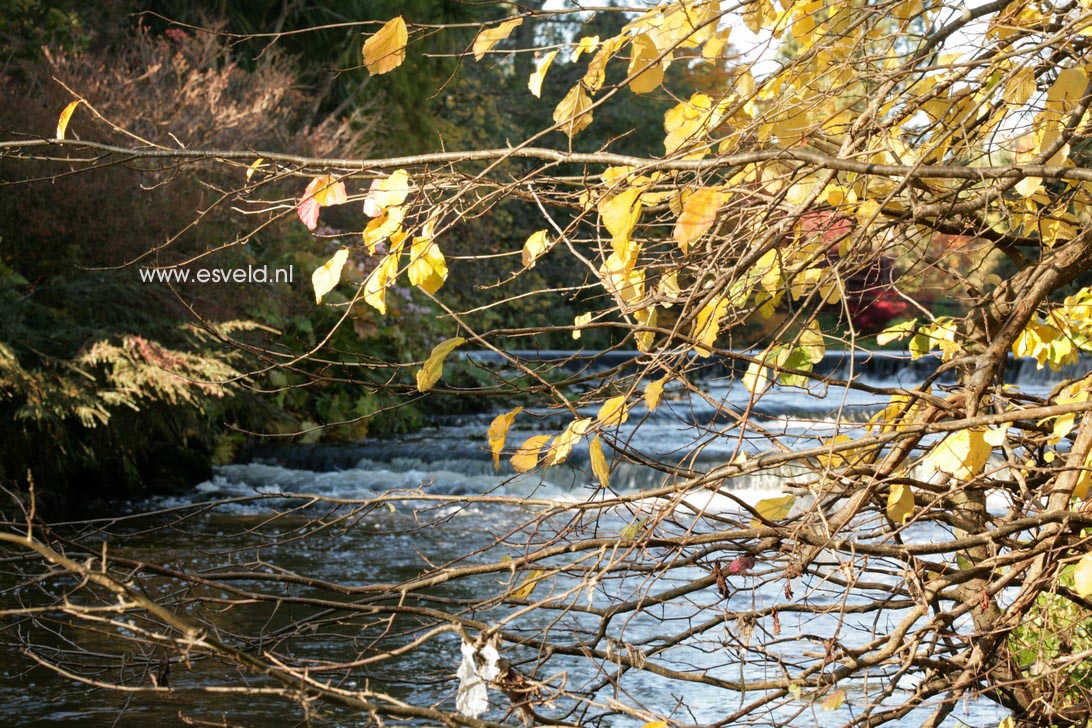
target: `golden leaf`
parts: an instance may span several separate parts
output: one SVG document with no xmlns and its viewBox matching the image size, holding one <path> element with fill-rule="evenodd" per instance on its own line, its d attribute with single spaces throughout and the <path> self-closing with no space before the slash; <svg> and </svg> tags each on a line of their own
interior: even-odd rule
<svg viewBox="0 0 1092 728">
<path fill-rule="evenodd" d="M 645 724 L 642 728 L 668 728 L 667 722 L 663 720 L 659 720 L 657 721 L 653 721 Z"/>
<path fill-rule="evenodd" d="M 925 463 L 935 469 L 962 480 L 970 480 L 983 471 L 992 450 L 991 446 L 985 441 L 983 429 L 965 429 L 950 434 L 926 456 Z"/>
<path fill-rule="evenodd" d="M 698 313 L 692 338 L 700 342 L 699 346 L 695 347 L 698 354 L 704 357 L 710 356 L 720 331 L 719 325 L 731 304 L 730 298 L 721 296 L 706 304 Z"/>
<path fill-rule="evenodd" d="M 591 428 L 592 418 L 584 418 L 572 422 L 554 441 L 543 462 L 544 467 L 549 467 L 564 462 L 570 454 L 573 445 Z"/>
<path fill-rule="evenodd" d="M 664 74 L 663 66 L 657 59 L 661 53 L 651 38 L 647 35 L 639 35 L 633 38 L 631 45 L 631 59 L 626 75 L 634 78 L 629 83 L 630 90 L 639 94 L 647 93 L 659 87 L 663 80 Z"/>
<path fill-rule="evenodd" d="M 434 241 L 426 237 L 415 237 L 411 245 L 410 254 L 411 261 L 407 273 L 411 284 L 419 287 L 430 295 L 435 294 L 447 279 L 448 271 L 445 257 Z"/>
<path fill-rule="evenodd" d="M 518 599 L 526 599 L 534 592 L 539 582 L 547 573 L 545 570 L 536 569 L 526 573 L 521 582 L 519 587 L 512 592 L 511 597 Z"/>
<path fill-rule="evenodd" d="M 571 62 L 577 61 L 584 52 L 593 53 L 599 42 L 599 35 L 590 37 L 582 37 L 577 46 L 573 51 L 570 57 Z"/>
<path fill-rule="evenodd" d="M 518 472 L 527 472 L 535 468 L 538 463 L 540 451 L 550 439 L 551 435 L 537 435 L 526 439 L 511 459 L 512 466 Z"/>
<path fill-rule="evenodd" d="M 589 456 L 593 472 L 596 476 L 603 488 L 607 488 L 609 480 L 609 466 L 606 460 L 599 437 L 597 436 L 591 440 L 589 447 Z"/>
<path fill-rule="evenodd" d="M 375 254 L 377 244 L 386 238 L 394 236 L 401 228 L 401 224 L 404 218 L 405 212 L 404 207 L 391 207 L 384 210 L 382 214 L 369 222 L 362 234 L 364 243 L 370 254 Z"/>
<path fill-rule="evenodd" d="M 489 51 L 499 42 L 507 38 L 515 28 L 522 24 L 523 18 L 517 18 L 506 21 L 497 26 L 481 30 L 474 42 L 473 47 L 473 53 L 476 61 L 480 61 L 488 51 Z"/>
<path fill-rule="evenodd" d="M 714 224 L 718 210 L 723 204 L 728 195 L 717 188 L 706 187 L 695 190 L 684 198 L 682 212 L 677 221 L 673 232 L 673 236 L 684 253 L 688 252 L 689 245 L 708 231 Z"/>
<path fill-rule="evenodd" d="M 598 420 L 604 427 L 608 427 L 621 424 L 627 421 L 628 417 L 628 408 L 625 395 L 619 395 L 605 401 L 598 412 Z"/>
<path fill-rule="evenodd" d="M 708 60 L 719 58 L 723 53 L 731 32 L 731 27 L 728 27 L 721 31 L 716 32 L 710 39 L 706 41 L 702 49 L 702 57 Z"/>
<path fill-rule="evenodd" d="M 507 434 L 513 423 L 516 416 L 523 410 L 523 406 L 519 406 L 509 412 L 498 415 L 493 419 L 488 429 L 487 437 L 492 452 L 495 470 L 499 468 L 500 456 L 506 441 Z"/>
<path fill-rule="evenodd" d="M 408 40 L 408 32 L 404 19 L 399 16 L 385 23 L 380 30 L 368 38 L 363 47 L 363 57 L 365 65 L 371 75 L 380 75 L 395 69 L 404 62 L 406 54 L 405 50 Z"/>
<path fill-rule="evenodd" d="M 392 253 L 386 256 L 372 272 L 365 282 L 363 298 L 365 302 L 377 309 L 381 315 L 386 313 L 385 297 L 386 287 L 396 278 L 399 254 Z"/>
<path fill-rule="evenodd" d="M 644 294 L 644 270 L 633 268 L 632 264 L 627 265 L 617 253 L 612 253 L 600 268 L 599 273 L 606 289 L 628 303 L 637 302 Z"/>
<path fill-rule="evenodd" d="M 402 205 L 413 186 L 408 174 L 405 170 L 398 170 L 385 178 L 378 178 L 372 181 L 368 194 L 364 201 L 364 211 L 366 215 L 373 218 L 381 215 L 386 208 Z"/>
<path fill-rule="evenodd" d="M 262 167 L 264 162 L 264 158 L 258 158 L 249 166 L 246 172 L 246 178 L 248 182 L 250 181 L 257 170 Z"/>
<path fill-rule="evenodd" d="M 535 71 L 530 75 L 528 83 L 528 87 L 532 94 L 537 98 L 541 98 L 541 88 L 548 70 L 553 61 L 558 54 L 559 50 L 554 50 L 545 55 Z"/>
<path fill-rule="evenodd" d="M 626 36 L 620 35 L 607 39 L 603 43 L 590 62 L 586 73 L 583 79 L 583 84 L 594 93 L 601 88 L 605 79 L 605 70 L 608 60 L 625 44 Z"/>
<path fill-rule="evenodd" d="M 644 393 L 644 398 L 647 409 L 651 412 L 657 408 L 660 401 L 665 384 L 668 379 L 667 375 L 665 377 L 650 383 L 646 387 Z"/>
<path fill-rule="evenodd" d="M 591 110 L 592 103 L 590 98 L 584 90 L 583 85 L 579 83 L 571 88 L 555 109 L 553 115 L 553 120 L 560 126 L 561 130 L 571 138 L 592 123 L 593 117 Z"/>
<path fill-rule="evenodd" d="M 451 351 L 464 343 L 466 339 L 462 337 L 454 337 L 436 345 L 432 350 L 422 369 L 417 372 L 416 379 L 417 390 L 423 393 L 428 391 L 438 382 L 442 375 L 444 361 Z"/>
<path fill-rule="evenodd" d="M 68 104 L 62 111 L 58 119 L 56 131 L 56 139 L 61 140 L 65 139 L 65 133 L 70 120 L 75 110 L 82 100 L 77 100 Z"/>
<path fill-rule="evenodd" d="M 908 485 L 897 483 L 891 487 L 887 502 L 887 514 L 894 523 L 901 526 L 911 518 L 915 505 L 915 498 L 912 490 Z"/>
<path fill-rule="evenodd" d="M 574 320 L 574 329 L 572 333 L 572 337 L 575 341 L 581 338 L 581 333 L 580 329 L 592 321 L 592 313 L 588 311 L 588 313 L 577 315 Z"/>
<path fill-rule="evenodd" d="M 529 236 L 525 243 L 522 253 L 522 262 L 525 268 L 533 268 L 538 258 L 547 252 L 551 246 L 547 238 L 547 230 L 539 230 Z"/>
<path fill-rule="evenodd" d="M 316 304 L 320 303 L 324 295 L 335 288 L 340 280 L 341 272 L 350 250 L 344 248 L 337 251 L 331 259 L 312 273 L 312 282 L 315 294 Z"/>
<path fill-rule="evenodd" d="M 602 223 L 612 235 L 612 246 L 624 265 L 632 265 L 638 251 L 636 246 L 630 246 L 631 235 L 641 215 L 642 205 L 639 188 L 628 188 L 620 193 L 600 201 L 597 207 Z"/>
<path fill-rule="evenodd" d="M 1074 572 L 1074 583 L 1075 591 L 1082 597 L 1087 598 L 1092 596 L 1092 553 L 1087 553 L 1082 556 L 1077 565 Z"/>
</svg>

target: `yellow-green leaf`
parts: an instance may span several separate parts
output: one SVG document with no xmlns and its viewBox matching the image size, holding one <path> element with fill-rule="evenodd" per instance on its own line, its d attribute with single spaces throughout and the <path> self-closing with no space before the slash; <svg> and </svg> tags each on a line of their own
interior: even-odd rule
<svg viewBox="0 0 1092 728">
<path fill-rule="evenodd" d="M 579 82 L 570 89 L 554 110 L 553 119 L 559 126 L 561 130 L 571 138 L 592 123 L 593 117 L 591 110 L 592 102 L 582 86 Z"/>
<path fill-rule="evenodd" d="M 349 250 L 344 248 L 337 251 L 331 259 L 312 273 L 312 282 L 316 300 L 316 304 L 320 303 L 324 295 L 335 288 L 340 280 L 341 272 L 348 256 Z"/>
<path fill-rule="evenodd" d="M 423 366 L 417 373 L 416 380 L 418 392 L 428 392 L 441 377 L 444 361 L 451 351 L 467 341 L 462 337 L 455 337 L 436 345 Z"/>
<path fill-rule="evenodd" d="M 499 42 L 507 38 L 515 28 L 522 24 L 522 18 L 511 19 L 491 28 L 483 29 L 478 35 L 473 44 L 473 53 L 476 61 L 480 61 L 488 51 L 489 51 Z"/>
<path fill-rule="evenodd" d="M 628 408 L 625 395 L 620 395 L 609 399 L 603 403 L 598 413 L 598 419 L 602 426 L 607 427 L 623 424 L 628 418 Z"/>
<path fill-rule="evenodd" d="M 753 394 L 761 394 L 768 386 L 771 380 L 771 370 L 767 367 L 757 362 L 751 362 L 743 376 L 743 385 Z"/>
<path fill-rule="evenodd" d="M 529 236 L 525 243 L 522 253 L 522 263 L 527 268 L 533 268 L 538 258 L 547 252 L 551 246 L 547 238 L 547 230 L 539 230 Z"/>
<path fill-rule="evenodd" d="M 755 506 L 755 511 L 764 519 L 769 522 L 774 522 L 787 516 L 795 502 L 795 496 L 791 495 L 765 499 L 759 501 Z M 764 524 L 759 519 L 755 519 L 751 522 L 753 527 L 760 527 Z"/>
<path fill-rule="evenodd" d="M 718 210 L 723 205 L 727 195 L 717 188 L 705 187 L 694 191 L 684 198 L 682 212 L 674 227 L 673 236 L 685 254 L 688 250 L 689 245 L 708 231 L 714 224 Z"/>
<path fill-rule="evenodd" d="M 74 112 L 82 100 L 77 100 L 68 104 L 62 111 L 58 119 L 56 131 L 56 138 L 62 141 L 65 137 L 65 133 L 70 120 Z"/>
<path fill-rule="evenodd" d="M 917 325 L 917 318 L 888 327 L 877 335 L 877 345 L 883 346 L 894 341 L 905 337 L 913 332 Z"/>
<path fill-rule="evenodd" d="M 558 50 L 554 50 L 545 55 L 535 71 L 531 75 L 528 82 L 528 87 L 532 94 L 537 98 L 541 97 L 541 88 L 546 74 L 550 66 L 558 53 Z"/>
<path fill-rule="evenodd" d="M 400 15 L 384 24 L 380 30 L 368 38 L 363 47 L 363 57 L 365 65 L 371 75 L 381 75 L 397 68 L 405 60 L 408 32 L 404 19 Z"/>
<path fill-rule="evenodd" d="M 534 592 L 539 582 L 546 574 L 545 570 L 536 569 L 527 573 L 521 581 L 520 586 L 513 591 L 511 597 L 518 599 L 526 599 Z"/>
<path fill-rule="evenodd" d="M 507 434 L 513 423 L 516 416 L 523 410 L 523 406 L 519 406 L 509 412 L 498 415 L 492 420 L 487 433 L 488 440 L 492 453 L 495 470 L 499 469 L 500 455 L 505 445 Z"/>
<path fill-rule="evenodd" d="M 603 488 L 608 487 L 609 477 L 609 466 L 604 454 L 600 438 L 597 436 L 590 441 L 589 448 L 589 455 L 592 469 Z"/>
<path fill-rule="evenodd" d="M 898 482 L 890 490 L 887 502 L 887 514 L 893 522 L 901 526 L 912 516 L 915 504 L 915 499 L 912 489 L 907 485 Z"/>
<path fill-rule="evenodd" d="M 664 70 L 661 62 L 656 60 L 660 53 L 653 40 L 647 35 L 639 35 L 633 38 L 631 45 L 631 59 L 627 72 L 627 76 L 633 76 L 637 74 L 629 83 L 630 90 L 639 94 L 647 93 L 660 86 L 664 77 Z"/>
<path fill-rule="evenodd" d="M 1087 598 L 1092 596 L 1092 553 L 1086 553 L 1079 561 L 1074 572 L 1074 584 L 1076 592 L 1082 597 Z"/>
<path fill-rule="evenodd" d="M 523 443 L 511 459 L 512 466 L 518 472 L 527 472 L 535 468 L 538 463 L 541 450 L 552 437 L 549 435 L 537 435 L 529 438 Z"/>
</svg>

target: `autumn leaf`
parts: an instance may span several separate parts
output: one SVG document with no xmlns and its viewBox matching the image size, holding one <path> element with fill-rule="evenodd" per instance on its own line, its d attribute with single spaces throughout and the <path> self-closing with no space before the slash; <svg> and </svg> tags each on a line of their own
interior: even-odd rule
<svg viewBox="0 0 1092 728">
<path fill-rule="evenodd" d="M 605 401 L 598 412 L 598 420 L 604 428 L 624 423 L 628 418 L 628 408 L 625 395 L 619 395 Z"/>
<path fill-rule="evenodd" d="M 62 111 L 58 119 L 56 131 L 56 139 L 60 140 L 64 140 L 67 127 L 72 116 L 79 104 L 83 102 L 82 100 L 77 100 L 68 104 Z"/>
<path fill-rule="evenodd" d="M 416 378 L 417 390 L 423 393 L 429 391 L 441 378 L 444 360 L 456 348 L 467 341 L 462 337 L 454 337 L 436 345 L 421 369 L 417 373 Z"/>
<path fill-rule="evenodd" d="M 653 40 L 647 35 L 639 35 L 634 37 L 631 46 L 631 59 L 626 75 L 633 78 L 629 84 L 630 90 L 638 94 L 648 93 L 661 85 L 664 77 L 663 65 L 657 60 L 660 53 Z"/>
<path fill-rule="evenodd" d="M 556 107 L 553 114 L 553 120 L 560 126 L 561 130 L 571 138 L 592 123 L 593 117 L 591 110 L 592 102 L 580 83 L 572 87 Z"/>
<path fill-rule="evenodd" d="M 313 178 L 309 183 L 297 208 L 297 213 L 300 219 L 309 230 L 314 230 L 317 224 L 321 207 L 343 204 L 348 200 L 344 184 L 328 175 L 324 175 Z"/>
<path fill-rule="evenodd" d="M 665 384 L 668 378 L 666 376 L 648 384 L 645 389 L 644 394 L 644 399 L 647 409 L 651 412 L 657 408 L 660 401 Z"/>
<path fill-rule="evenodd" d="M 714 224 L 718 210 L 724 203 L 728 195 L 719 189 L 712 187 L 706 187 L 695 190 L 684 198 L 682 213 L 678 219 L 673 232 L 673 236 L 684 253 L 688 252 L 689 245 L 707 232 Z"/>
<path fill-rule="evenodd" d="M 1085 598 L 1092 597 L 1092 553 L 1086 553 L 1080 559 L 1074 571 L 1074 586 L 1075 590 L 1080 596 Z"/>
<path fill-rule="evenodd" d="M 404 19 L 400 15 L 384 24 L 380 30 L 368 38 L 363 47 L 363 57 L 365 66 L 371 75 L 381 75 L 393 70 L 402 64 L 405 59 L 408 39 L 408 32 Z"/>
<path fill-rule="evenodd" d="M 915 505 L 915 498 L 912 490 L 909 486 L 902 483 L 897 483 L 891 487 L 887 502 L 887 513 L 890 519 L 897 525 L 903 525 L 911 518 Z"/>
<path fill-rule="evenodd" d="M 522 262 L 525 268 L 533 268 L 538 258 L 547 252 L 550 247 L 546 230 L 539 230 L 529 236 L 524 245 L 522 253 Z"/>
<path fill-rule="evenodd" d="M 574 329 L 572 332 L 572 337 L 575 341 L 581 338 L 581 333 L 580 329 L 590 323 L 592 319 L 592 312 L 588 312 L 583 314 L 577 315 L 574 319 Z"/>
<path fill-rule="evenodd" d="M 526 439 L 511 459 L 511 464 L 516 471 L 521 473 L 530 471 L 535 468 L 538 463 L 541 450 L 552 437 L 549 435 L 537 435 Z"/>
<path fill-rule="evenodd" d="M 409 193 L 413 188 L 408 173 L 404 170 L 398 170 L 385 178 L 378 178 L 372 181 L 369 191 L 364 201 L 363 209 L 366 215 L 373 218 L 382 215 L 387 208 L 402 205 Z"/>
<path fill-rule="evenodd" d="M 699 346 L 695 347 L 698 354 L 704 357 L 710 356 L 720 332 L 720 322 L 726 313 L 731 304 L 731 300 L 727 297 L 721 296 L 704 305 L 698 312 L 692 337 L 699 342 Z"/>
<path fill-rule="evenodd" d="M 795 502 L 795 496 L 791 495 L 765 499 L 758 501 L 755 506 L 755 510 L 765 521 L 774 522 L 786 518 Z M 752 527 L 761 527 L 765 525 L 760 519 L 752 519 Z"/>
<path fill-rule="evenodd" d="M 663 720 L 657 720 L 645 724 L 642 728 L 668 728 L 668 723 Z"/>
<path fill-rule="evenodd" d="M 401 225 L 404 219 L 405 213 L 405 207 L 389 207 L 379 216 L 369 222 L 362 234 L 364 243 L 371 255 L 376 252 L 378 243 L 387 238 L 392 237 L 401 230 Z"/>
<path fill-rule="evenodd" d="M 410 247 L 410 263 L 407 273 L 411 284 L 419 287 L 428 294 L 433 295 L 440 289 L 448 277 L 448 270 L 445 257 L 434 241 L 426 237 L 416 237 Z"/>
<path fill-rule="evenodd" d="M 537 587 L 539 582 L 548 573 L 544 570 L 536 569 L 526 573 L 519 586 L 512 592 L 511 597 L 518 599 L 525 599 L 529 597 Z"/>
<path fill-rule="evenodd" d="M 521 405 L 508 412 L 498 415 L 493 419 L 488 429 L 487 437 L 492 452 L 495 470 L 499 468 L 500 456 L 506 441 L 507 434 L 513 423 L 516 416 L 524 409 Z"/>
<path fill-rule="evenodd" d="M 584 418 L 571 422 L 563 433 L 557 437 L 543 461 L 544 466 L 549 467 L 564 462 L 570 453 L 573 445 L 591 428 L 592 418 Z"/>
<path fill-rule="evenodd" d="M 821 708 L 825 711 L 836 711 L 842 706 L 845 700 L 846 694 L 844 690 L 840 689 L 832 692 L 822 701 Z"/>
<path fill-rule="evenodd" d="M 394 281 L 397 273 L 398 265 L 399 252 L 388 254 L 372 272 L 365 282 L 363 297 L 365 302 L 377 309 L 381 315 L 386 313 L 385 294 L 387 286 Z"/>
<path fill-rule="evenodd" d="M 603 488 L 607 488 L 609 480 L 609 466 L 604 454 L 600 438 L 597 436 L 590 441 L 589 448 L 589 456 L 593 472 Z"/>
<path fill-rule="evenodd" d="M 522 24 L 523 18 L 516 18 L 502 23 L 497 26 L 481 30 L 474 42 L 472 50 L 476 61 L 480 61 L 484 56 L 488 52 L 499 42 L 507 38 L 515 28 Z"/>
<path fill-rule="evenodd" d="M 639 188 L 628 188 L 620 193 L 600 201 L 597 207 L 602 223 L 612 235 L 612 247 L 625 265 L 632 265 L 636 257 L 636 247 L 630 245 L 631 235 L 641 215 L 642 205 Z"/>
<path fill-rule="evenodd" d="M 246 172 L 246 178 L 248 182 L 252 179 L 253 175 L 264 165 L 264 158 L 258 158 L 249 166 Z"/>
<path fill-rule="evenodd" d="M 529 78 L 528 87 L 532 94 L 537 98 L 541 98 L 541 88 L 548 70 L 559 51 L 555 50 L 546 54 L 541 61 L 536 69 Z"/>
<path fill-rule="evenodd" d="M 348 256 L 349 250 L 344 248 L 337 251 L 331 259 L 312 273 L 312 282 L 315 294 L 316 304 L 320 303 L 324 295 L 335 288 L 340 280 L 341 272 Z"/>
<path fill-rule="evenodd" d="M 934 469 L 962 480 L 970 480 L 982 472 L 993 448 L 984 438 L 985 431 L 981 429 L 965 429 L 950 434 L 929 453 L 925 459 L 926 464 Z"/>
</svg>

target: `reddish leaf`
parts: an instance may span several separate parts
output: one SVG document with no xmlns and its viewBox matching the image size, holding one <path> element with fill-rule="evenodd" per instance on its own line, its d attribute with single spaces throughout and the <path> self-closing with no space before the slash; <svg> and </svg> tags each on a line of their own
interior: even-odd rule
<svg viewBox="0 0 1092 728">
<path fill-rule="evenodd" d="M 756 560 L 754 556 L 750 554 L 745 554 L 738 557 L 731 562 L 728 567 L 729 574 L 745 574 L 755 566 Z"/>
<path fill-rule="evenodd" d="M 319 217 L 320 206 L 313 196 L 306 196 L 301 202 L 298 207 L 297 212 L 300 219 L 309 230 L 314 230 L 317 225 Z"/>
</svg>

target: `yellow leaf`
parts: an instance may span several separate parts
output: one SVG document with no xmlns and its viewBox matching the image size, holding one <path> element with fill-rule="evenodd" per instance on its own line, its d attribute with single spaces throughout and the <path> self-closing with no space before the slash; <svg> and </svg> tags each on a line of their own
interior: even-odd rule
<svg viewBox="0 0 1092 728">
<path fill-rule="evenodd" d="M 565 461 L 570 453 L 573 445 L 591 428 L 592 418 L 584 418 L 572 422 L 554 441 L 543 462 L 544 467 L 549 467 Z"/>
<path fill-rule="evenodd" d="M 532 594 L 538 585 L 539 582 L 545 575 L 547 571 L 536 569 L 527 573 L 521 581 L 520 586 L 512 592 L 511 597 L 518 599 L 526 599 Z"/>
<path fill-rule="evenodd" d="M 704 357 L 710 356 L 720 331 L 719 325 L 720 321 L 726 313 L 731 304 L 731 300 L 725 296 L 721 296 L 706 304 L 698 313 L 692 338 L 700 342 L 699 346 L 695 347 L 697 352 Z"/>
<path fill-rule="evenodd" d="M 364 201 L 364 211 L 366 215 L 373 218 L 381 215 L 386 208 L 402 205 L 409 193 L 413 187 L 408 174 L 405 170 L 398 170 L 385 178 L 378 178 L 372 181 L 368 194 Z"/>
<path fill-rule="evenodd" d="M 719 58 L 723 53 L 731 32 L 731 27 L 728 27 L 721 31 L 716 32 L 704 45 L 702 49 L 702 57 L 708 60 Z"/>
<path fill-rule="evenodd" d="M 572 338 L 576 340 L 580 339 L 581 335 L 580 329 L 588 324 L 592 319 L 592 313 L 588 312 L 588 313 L 577 315 L 574 320 L 574 330 L 572 333 Z"/>
<path fill-rule="evenodd" d="M 642 728 L 668 728 L 667 722 L 663 720 L 659 720 L 657 721 L 653 721 L 645 724 Z"/>
<path fill-rule="evenodd" d="M 636 256 L 636 246 L 630 246 L 631 235 L 641 215 L 642 205 L 639 188 L 629 188 L 618 194 L 601 200 L 597 207 L 602 223 L 612 235 L 612 246 L 625 265 L 632 265 Z"/>
<path fill-rule="evenodd" d="M 593 473 L 595 474 L 603 488 L 607 488 L 609 480 L 609 466 L 606 460 L 599 437 L 597 436 L 591 440 L 589 447 L 589 455 Z"/>
<path fill-rule="evenodd" d="M 624 45 L 626 38 L 623 34 L 604 40 L 601 46 L 589 63 L 588 68 L 583 79 L 583 84 L 594 93 L 601 88 L 605 80 L 605 70 L 607 61 Z"/>
<path fill-rule="evenodd" d="M 577 46 L 573 51 L 570 58 L 571 63 L 577 61 L 583 53 L 593 53 L 599 42 L 599 35 L 590 37 L 582 37 Z"/>
<path fill-rule="evenodd" d="M 551 435 L 536 435 L 525 440 L 516 453 L 511 459 L 512 466 L 518 472 L 527 472 L 535 468 L 538 463 L 540 451 L 550 439 Z"/>
<path fill-rule="evenodd" d="M 363 298 L 365 302 L 377 309 L 381 315 L 386 313 L 385 297 L 386 287 L 396 278 L 400 250 L 398 255 L 394 253 L 387 255 L 373 271 L 365 282 Z"/>
<path fill-rule="evenodd" d="M 592 123 L 593 117 L 591 110 L 592 103 L 590 98 L 580 83 L 571 88 L 555 109 L 553 115 L 553 120 L 559 125 L 561 130 L 571 138 Z"/>
<path fill-rule="evenodd" d="M 769 385 L 771 380 L 770 377 L 771 372 L 769 368 L 757 362 L 751 362 L 743 376 L 743 383 L 747 390 L 756 395 L 763 393 Z"/>
<path fill-rule="evenodd" d="M 525 243 L 522 253 L 522 262 L 525 268 L 533 268 L 538 258 L 547 252 L 551 246 L 547 238 L 547 230 L 539 230 L 529 236 Z"/>
<path fill-rule="evenodd" d="M 446 260 L 438 246 L 428 237 L 415 237 L 411 245 L 410 254 L 411 261 L 407 271 L 410 282 L 431 295 L 436 293 L 446 280 L 448 275 Z"/>
<path fill-rule="evenodd" d="M 559 51 L 555 50 L 545 55 L 537 68 L 531 75 L 528 82 L 528 87 L 532 94 L 537 98 L 541 98 L 541 88 L 546 74 L 549 68 Z"/>
<path fill-rule="evenodd" d="M 647 35 L 639 35 L 633 38 L 631 45 L 631 59 L 626 75 L 631 77 L 638 73 L 629 84 L 630 91 L 640 94 L 647 93 L 660 86 L 664 77 L 663 65 L 657 59 L 660 53 L 652 39 Z"/>
<path fill-rule="evenodd" d="M 761 517 L 767 521 L 772 522 L 785 518 L 787 516 L 795 502 L 795 496 L 791 495 L 760 500 L 755 506 L 755 510 Z M 753 527 L 760 527 L 764 524 L 758 518 L 751 521 Z"/>
<path fill-rule="evenodd" d="M 70 120 L 75 110 L 82 100 L 77 100 L 68 104 L 62 111 L 58 119 L 56 131 L 56 138 L 62 141 L 65 137 L 65 133 Z"/>
<path fill-rule="evenodd" d="M 344 248 L 337 251 L 331 259 L 312 273 L 312 282 L 315 294 L 316 304 L 320 303 L 323 296 L 336 287 L 340 280 L 341 272 L 350 250 Z"/>
<path fill-rule="evenodd" d="M 365 65 L 371 75 L 381 75 L 397 68 L 405 59 L 408 36 L 406 24 L 402 17 L 398 16 L 385 23 L 380 30 L 367 39 L 363 47 L 363 57 Z"/>
<path fill-rule="evenodd" d="M 1082 597 L 1087 598 L 1092 596 L 1092 553 L 1086 553 L 1079 561 L 1074 572 L 1074 584 L 1076 592 Z"/>
<path fill-rule="evenodd" d="M 644 393 L 644 398 L 647 409 L 651 412 L 657 408 L 662 396 L 663 389 L 668 378 L 666 375 L 665 377 L 650 383 L 646 387 Z"/>
<path fill-rule="evenodd" d="M 984 431 L 980 429 L 959 430 L 949 435 L 931 451 L 925 459 L 926 464 L 937 470 L 963 480 L 970 480 L 982 472 L 993 448 L 984 440 Z"/>
<path fill-rule="evenodd" d="M 480 61 L 488 51 L 492 49 L 497 43 L 507 38 L 514 29 L 523 23 L 522 17 L 506 21 L 497 26 L 482 30 L 478 35 L 473 44 L 473 53 L 476 61 Z"/>
<path fill-rule="evenodd" d="M 640 299 L 644 294 L 644 271 L 624 262 L 618 253 L 612 253 L 604 263 L 599 272 L 606 289 L 628 303 L 632 303 Z"/>
<path fill-rule="evenodd" d="M 894 523 L 901 526 L 907 522 L 912 515 L 915 505 L 915 499 L 912 489 L 907 485 L 896 483 L 890 490 L 887 503 L 887 514 Z"/>
<path fill-rule="evenodd" d="M 416 378 L 417 390 L 423 393 L 429 391 L 441 377 L 445 358 L 456 348 L 467 341 L 462 337 L 455 337 L 436 345 L 432 350 L 422 369 L 417 372 Z"/>
<path fill-rule="evenodd" d="M 657 286 L 657 292 L 666 300 L 659 302 L 663 307 L 668 308 L 680 298 L 681 292 L 678 281 L 678 271 L 669 271 L 662 275 Z"/>
<path fill-rule="evenodd" d="M 598 420 L 604 427 L 608 427 L 621 424 L 627 421 L 628 417 L 628 408 L 625 395 L 619 395 L 605 401 L 598 412 Z"/>
<path fill-rule="evenodd" d="M 917 318 L 900 323 L 890 327 L 877 334 L 877 345 L 883 346 L 894 341 L 905 337 L 913 332 L 917 325 Z"/>
<path fill-rule="evenodd" d="M 262 167 L 264 162 L 264 158 L 257 158 L 248 168 L 246 174 L 246 178 L 248 182 L 250 181 L 257 170 Z"/>
<path fill-rule="evenodd" d="M 404 207 L 391 207 L 384 210 L 382 214 L 369 222 L 362 234 L 365 245 L 371 254 L 375 254 L 377 244 L 386 238 L 394 236 L 401 228 L 401 224 L 404 218 L 405 212 Z"/>
<path fill-rule="evenodd" d="M 682 212 L 678 219 L 674 228 L 673 235 L 684 253 L 688 252 L 689 245 L 708 231 L 714 224 L 718 210 L 723 205 L 727 195 L 717 188 L 707 187 L 695 190 L 684 198 Z"/>
<path fill-rule="evenodd" d="M 643 327 L 653 328 L 656 324 L 656 306 L 638 310 L 633 312 L 634 319 Z M 637 331 L 634 336 L 638 349 L 643 352 L 649 352 L 655 337 L 655 332 L 650 330 Z"/>
<path fill-rule="evenodd" d="M 516 416 L 523 410 L 523 406 L 519 406 L 509 412 L 498 415 L 493 419 L 488 429 L 487 436 L 490 447 L 492 452 L 495 470 L 499 468 L 500 456 L 506 441 L 507 434 L 513 423 Z"/>
<path fill-rule="evenodd" d="M 836 711 L 842 706 L 845 700 L 846 694 L 844 690 L 839 689 L 832 692 L 822 701 L 821 708 L 825 711 Z"/>
</svg>

